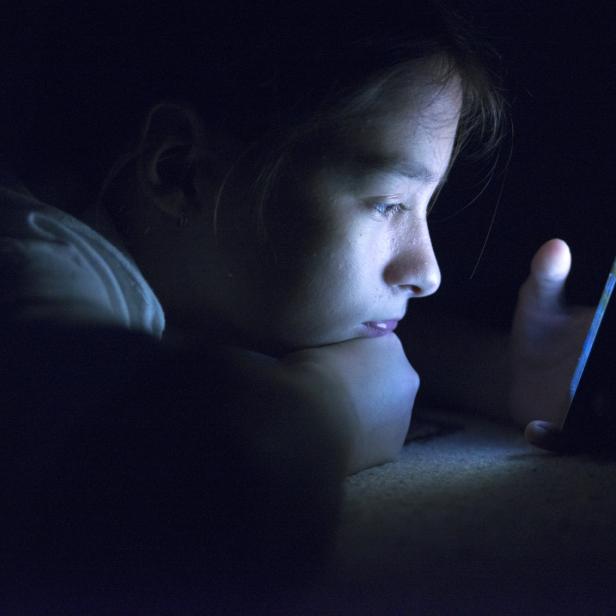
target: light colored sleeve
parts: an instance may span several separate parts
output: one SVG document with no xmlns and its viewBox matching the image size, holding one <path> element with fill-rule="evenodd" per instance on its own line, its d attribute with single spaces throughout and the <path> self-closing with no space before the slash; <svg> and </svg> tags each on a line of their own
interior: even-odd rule
<svg viewBox="0 0 616 616">
<path fill-rule="evenodd" d="M 144 332 L 160 338 L 165 326 L 164 312 L 154 292 L 128 253 L 112 243 L 96 230 L 61 210 L 43 203 L 29 193 L 0 185 L 0 315 L 4 322 L 18 320 L 45 319 L 103 325 L 114 325 Z"/>
<path fill-rule="evenodd" d="M 0 236 L 0 310 L 10 319 L 22 320 L 33 319 L 46 319 L 123 325 L 110 305 L 108 292 L 102 280 L 74 246 L 58 241 L 50 241 L 42 239 L 18 239 Z"/>
</svg>

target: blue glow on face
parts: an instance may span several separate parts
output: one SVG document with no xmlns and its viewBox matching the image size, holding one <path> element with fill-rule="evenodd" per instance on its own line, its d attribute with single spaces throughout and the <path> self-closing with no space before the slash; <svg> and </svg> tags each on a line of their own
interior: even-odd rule
<svg viewBox="0 0 616 616">
<path fill-rule="evenodd" d="M 613 290 L 616 285 L 616 258 L 615 258 L 602 294 L 586 337 L 585 342 L 569 387 L 569 394 L 570 400 L 573 400 L 593 345 L 595 340 Z"/>
</svg>

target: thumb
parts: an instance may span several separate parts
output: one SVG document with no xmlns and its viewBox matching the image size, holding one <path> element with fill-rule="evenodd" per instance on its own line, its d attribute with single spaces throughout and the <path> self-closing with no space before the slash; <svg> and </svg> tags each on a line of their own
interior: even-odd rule
<svg viewBox="0 0 616 616">
<path fill-rule="evenodd" d="M 532 302 L 533 308 L 551 312 L 559 307 L 565 283 L 571 267 L 571 252 L 565 241 L 558 239 L 552 239 L 541 246 L 532 259 L 530 275 L 524 285 L 524 291 L 527 301 Z"/>
<path fill-rule="evenodd" d="M 540 448 L 559 453 L 564 453 L 570 450 L 570 440 L 566 434 L 555 424 L 547 421 L 536 420 L 530 422 L 526 427 L 524 435 L 527 441 L 532 445 Z"/>
</svg>

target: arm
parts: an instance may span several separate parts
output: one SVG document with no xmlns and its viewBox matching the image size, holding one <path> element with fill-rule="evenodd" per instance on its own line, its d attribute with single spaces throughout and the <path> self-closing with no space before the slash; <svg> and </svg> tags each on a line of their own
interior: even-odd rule
<svg viewBox="0 0 616 616">
<path fill-rule="evenodd" d="M 344 451 L 346 473 L 353 473 L 365 468 L 393 460 L 398 454 L 408 430 L 413 403 L 419 384 L 418 376 L 406 359 L 399 339 L 394 335 L 370 339 L 356 339 L 336 344 L 294 352 L 278 360 L 239 349 L 232 349 L 229 356 L 238 368 L 251 379 L 258 379 L 274 391 L 292 391 L 303 400 L 310 414 L 327 419 L 340 445 L 340 451 Z M 283 399 L 279 399 L 283 411 L 289 404 Z"/>
</svg>

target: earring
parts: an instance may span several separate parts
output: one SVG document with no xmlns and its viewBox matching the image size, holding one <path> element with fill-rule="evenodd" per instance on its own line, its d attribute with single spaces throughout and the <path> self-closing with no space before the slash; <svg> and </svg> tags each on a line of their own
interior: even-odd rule
<svg viewBox="0 0 616 616">
<path fill-rule="evenodd" d="M 189 221 L 188 216 L 184 213 L 182 213 L 178 219 L 177 222 L 177 227 L 179 228 L 183 228 L 187 226 Z"/>
</svg>

